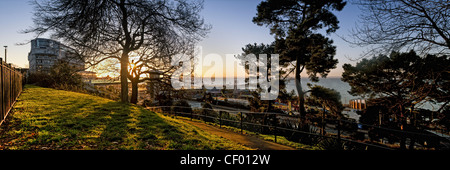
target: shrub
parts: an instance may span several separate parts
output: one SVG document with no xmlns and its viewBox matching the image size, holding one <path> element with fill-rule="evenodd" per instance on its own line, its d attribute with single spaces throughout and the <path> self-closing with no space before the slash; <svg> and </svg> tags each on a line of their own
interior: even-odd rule
<svg viewBox="0 0 450 170">
<path fill-rule="evenodd" d="M 326 138 L 321 140 L 320 141 L 318 144 L 319 147 L 325 150 L 344 150 L 345 148 L 345 146 L 343 142 L 339 142 L 338 140 L 330 138 Z"/>
<path fill-rule="evenodd" d="M 56 64 L 54 65 L 50 71 L 50 74 L 49 74 L 54 81 L 54 86 L 64 84 L 68 87 L 78 87 L 83 86 L 82 78 L 80 74 L 76 73 L 80 70 L 77 70 L 74 66 L 70 65 L 67 61 L 62 60 L 58 60 Z"/>
<path fill-rule="evenodd" d="M 172 107 L 172 112 L 173 112 L 177 115 L 188 114 L 193 113 L 193 111 L 191 107 L 187 101 L 183 100 L 180 100 L 176 102 L 175 103 Z"/>
<path fill-rule="evenodd" d="M 63 60 L 58 60 L 56 64 L 52 67 L 49 73 L 41 72 L 30 73 L 27 80 L 27 84 L 32 84 L 43 87 L 74 91 L 83 92 L 83 88 L 84 82 L 83 84 L 81 76 L 77 72 L 78 70 L 67 62 Z"/>
<path fill-rule="evenodd" d="M 297 121 L 299 120 L 287 120 L 289 121 L 285 121 L 279 126 L 288 129 L 292 129 L 297 131 L 306 132 L 306 133 L 295 132 L 287 130 L 279 130 L 279 134 L 289 140 L 295 142 L 297 142 L 305 144 L 317 144 L 320 139 L 321 138 L 317 135 L 312 135 L 314 134 L 318 134 L 318 129 L 317 129 L 312 126 L 310 126 L 310 122 L 308 122 L 303 120 Z"/>
<path fill-rule="evenodd" d="M 52 86 L 51 87 L 58 90 L 72 91 L 74 92 L 85 93 L 87 94 L 100 95 L 94 92 L 89 92 L 88 90 L 84 89 L 82 85 L 76 85 L 64 83 L 57 83 Z M 102 95 L 101 97 L 103 97 Z"/>
<path fill-rule="evenodd" d="M 224 111 L 220 111 L 222 120 L 222 124 L 224 125 L 231 126 L 239 127 L 238 123 L 236 123 L 234 122 L 239 122 L 240 119 L 240 115 L 238 114 L 231 114 L 228 112 Z"/>
<path fill-rule="evenodd" d="M 27 84 L 33 84 L 42 87 L 50 88 L 51 87 L 54 85 L 54 81 L 49 74 L 40 72 L 35 72 L 37 73 L 30 73 L 27 80 Z"/>
<path fill-rule="evenodd" d="M 153 106 L 153 102 L 150 100 L 146 100 L 148 99 L 144 100 L 142 106 L 145 107 L 152 107 Z"/>
<path fill-rule="evenodd" d="M 171 106 L 173 105 L 173 101 L 171 97 L 167 95 L 164 94 L 160 94 L 156 96 L 156 100 L 158 101 L 157 106 Z M 171 111 L 171 107 L 165 107 L 161 108 L 163 110 L 161 111 L 167 112 Z"/>
<path fill-rule="evenodd" d="M 217 116 L 218 118 L 218 113 L 214 111 L 212 105 L 208 103 L 204 103 L 206 104 L 203 104 L 202 109 L 203 120 L 205 121 L 212 122 L 214 121 Z M 210 118 L 213 117 L 215 118 Z M 209 117 L 206 117 L 207 116 Z"/>
</svg>

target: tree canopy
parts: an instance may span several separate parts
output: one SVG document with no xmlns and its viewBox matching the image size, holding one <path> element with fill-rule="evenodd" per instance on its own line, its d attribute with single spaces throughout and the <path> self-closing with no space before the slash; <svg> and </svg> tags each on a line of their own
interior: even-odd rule
<svg viewBox="0 0 450 170">
<path fill-rule="evenodd" d="M 450 6 L 448 0 L 360 0 L 356 2 L 363 12 L 360 18 L 360 24 L 354 30 L 352 34 L 353 40 L 351 42 L 360 46 L 368 46 L 372 50 L 367 52 L 369 55 L 381 53 L 387 54 L 392 51 L 402 51 L 415 50 L 422 54 L 432 53 L 435 54 L 450 54 L 450 12 Z"/>
<path fill-rule="evenodd" d="M 45 33 L 50 33 L 54 38 L 62 40 L 65 45 L 73 48 L 75 52 L 91 65 L 95 65 L 105 60 L 112 58 L 120 60 L 121 70 L 120 74 L 121 78 L 121 98 L 122 102 L 128 102 L 128 85 L 127 80 L 130 55 L 140 50 L 144 47 L 157 47 L 162 45 L 179 46 L 185 46 L 196 42 L 206 35 L 209 26 L 205 25 L 203 20 L 199 13 L 203 6 L 203 1 L 177 0 L 178 1 L 157 0 L 114 0 L 94 1 L 74 0 L 43 0 L 34 2 L 35 11 L 34 26 L 25 32 L 34 32 L 39 36 Z"/>
<path fill-rule="evenodd" d="M 304 103 L 304 93 L 301 86 L 301 79 L 300 75 L 305 68 L 311 80 L 318 81 L 318 74 L 325 78 L 330 70 L 336 67 L 338 61 L 334 58 L 336 47 L 332 45 L 333 41 L 318 33 L 319 30 L 325 29 L 327 34 L 335 32 L 338 28 L 339 22 L 337 18 L 332 12 L 334 10 L 339 11 L 343 9 L 346 3 L 341 0 L 326 0 L 320 1 L 298 0 L 267 0 L 260 3 L 257 8 L 257 16 L 253 18 L 253 22 L 261 26 L 265 25 L 271 28 L 271 34 L 275 35 L 275 52 L 280 53 L 280 64 L 291 68 L 288 74 L 295 71 L 296 87 L 299 95 L 300 113 L 303 117 L 305 112 Z"/>
<path fill-rule="evenodd" d="M 263 67 L 269 67 L 271 62 L 271 58 L 269 56 L 267 62 L 269 63 L 262 63 L 258 62 L 259 60 L 259 55 L 262 54 L 266 55 L 270 55 L 274 53 L 274 45 L 272 44 L 265 44 L 261 43 L 261 44 L 254 43 L 252 44 L 248 44 L 244 47 L 242 49 L 243 53 L 241 55 L 237 55 L 236 58 L 240 60 L 240 64 L 245 67 L 245 70 L 249 77 L 254 76 L 259 77 L 259 74 L 254 75 L 250 75 L 250 63 L 248 62 L 252 62 L 257 63 L 257 67 L 260 64 L 264 64 Z M 251 111 L 258 112 L 269 112 L 273 110 L 272 103 L 273 105 L 273 101 L 265 101 L 261 100 L 261 94 L 262 90 L 260 86 L 257 86 L 257 90 L 250 93 L 254 97 L 249 99 Z M 251 54 L 255 55 L 255 58 L 254 58 L 250 61 L 247 60 L 246 56 L 248 55 Z M 272 68 L 265 69 L 266 72 L 267 70 L 267 76 L 270 72 L 268 71 Z M 279 90 L 277 89 L 271 89 L 274 90 Z M 248 77 L 248 82 L 250 81 Z M 265 77 L 268 78 L 269 76 Z M 252 60 L 257 60 L 255 61 Z"/>
<path fill-rule="evenodd" d="M 351 87 L 350 94 L 364 96 L 370 98 L 370 102 L 374 104 L 381 104 L 386 106 L 394 113 L 400 115 L 404 113 L 406 107 L 414 108 L 414 106 L 425 101 L 440 102 L 444 102 L 443 108 L 448 104 L 449 92 L 449 82 L 450 60 L 450 56 L 443 56 L 429 55 L 421 57 L 412 51 L 406 53 L 392 52 L 389 56 L 381 55 L 368 59 L 363 59 L 354 66 L 347 64 L 343 65 L 344 71 L 342 80 L 349 83 Z"/>
<path fill-rule="evenodd" d="M 321 103 L 322 107 L 326 108 L 331 111 L 330 112 L 336 116 L 340 116 L 344 108 L 341 102 L 341 97 L 340 93 L 333 89 L 323 87 L 321 86 L 315 85 L 311 87 L 310 88 L 309 92 L 310 92 L 311 99 L 316 101 L 317 102 Z"/>
</svg>

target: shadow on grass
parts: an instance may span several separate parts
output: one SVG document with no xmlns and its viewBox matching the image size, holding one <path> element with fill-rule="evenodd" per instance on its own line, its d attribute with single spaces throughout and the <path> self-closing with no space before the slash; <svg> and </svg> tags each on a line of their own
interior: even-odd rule
<svg viewBox="0 0 450 170">
<path fill-rule="evenodd" d="M 144 108 L 118 102 L 110 102 L 101 106 L 92 116 L 95 116 L 95 119 L 101 119 L 106 122 L 106 126 L 98 139 L 99 149 L 145 149 L 149 150 L 162 149 L 176 149 L 182 147 L 179 141 L 185 138 L 185 134 L 179 130 L 179 128 L 169 124 L 167 121 L 154 113 L 144 109 Z M 110 117 L 109 119 L 103 119 L 101 118 Z"/>
<path fill-rule="evenodd" d="M 131 114 L 130 105 L 117 102 L 108 102 L 97 109 L 91 116 L 95 116 L 95 118 L 100 122 L 106 121 L 106 126 L 98 139 L 99 149 L 120 149 L 116 146 L 121 146 L 126 138 L 128 134 L 130 129 L 128 125 L 132 117 L 129 115 Z M 108 117 L 106 120 L 102 118 Z"/>
<path fill-rule="evenodd" d="M 153 150 L 156 149 L 181 149 L 183 144 L 183 140 L 185 140 L 186 136 L 180 129 L 170 124 L 165 120 L 159 116 L 152 112 L 148 111 L 143 108 L 139 108 L 140 115 L 138 117 L 138 127 L 145 130 L 140 132 L 138 137 L 140 141 L 139 145 L 140 148 Z"/>
<path fill-rule="evenodd" d="M 70 137 L 70 141 L 67 141 L 67 146 L 71 148 L 81 149 L 80 144 L 91 149 L 105 149 L 109 150 L 124 149 L 130 150 L 141 149 L 148 149 L 152 150 L 159 149 L 176 149 L 182 146 L 179 141 L 185 138 L 185 134 L 176 127 L 169 124 L 166 120 L 155 114 L 140 107 L 118 102 L 109 102 L 95 106 L 89 105 L 86 107 L 94 109 L 91 113 L 87 113 L 84 117 L 76 116 L 68 116 L 60 117 L 66 124 L 60 124 L 61 128 L 67 128 L 64 135 Z M 83 101 L 77 103 L 70 109 L 72 113 L 80 112 L 87 102 Z"/>
<path fill-rule="evenodd" d="M 171 120 L 138 106 L 117 102 L 106 99 L 69 92 L 60 91 L 27 85 L 27 93 L 20 97 L 23 99 L 17 108 L 18 114 L 9 115 L 11 122 L 7 132 L 0 134 L 0 141 L 9 145 L 2 145 L 6 149 L 61 149 L 65 150 L 94 149 L 107 149 L 112 150 L 121 149 L 132 150 L 147 149 L 151 150 L 170 149 L 207 149 L 211 148 L 208 139 L 201 135 L 194 129 L 185 125 L 177 124 Z"/>
</svg>

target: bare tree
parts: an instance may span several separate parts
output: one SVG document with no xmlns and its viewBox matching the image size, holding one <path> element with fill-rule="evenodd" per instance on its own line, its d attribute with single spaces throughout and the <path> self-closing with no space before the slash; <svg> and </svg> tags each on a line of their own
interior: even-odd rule
<svg viewBox="0 0 450 170">
<path fill-rule="evenodd" d="M 192 60 L 194 55 L 193 56 L 194 47 L 195 43 L 186 38 L 186 41 L 180 41 L 180 39 L 173 39 L 159 42 L 153 46 L 148 46 L 144 48 L 131 58 L 135 58 L 130 62 L 128 78 L 131 82 L 132 88 L 132 93 L 130 102 L 136 104 L 138 101 L 138 84 L 147 80 L 154 81 L 167 82 L 171 82 L 168 80 L 176 69 L 177 67 L 171 65 L 171 57 L 178 54 L 191 54 L 185 56 L 190 56 L 191 58 L 185 60 Z M 155 71 L 159 72 L 163 77 L 154 79 L 151 75 Z"/>
<path fill-rule="evenodd" d="M 203 6 L 203 1 L 179 0 L 93 0 L 88 1 L 82 0 L 47 0 L 37 1 L 34 1 L 35 10 L 34 26 L 24 32 L 29 33 L 34 32 L 39 36 L 47 32 L 51 33 L 53 38 L 61 39 L 66 45 L 75 49 L 76 53 L 84 59 L 90 65 L 95 65 L 105 60 L 113 58 L 120 61 L 121 69 L 120 73 L 121 87 L 121 102 L 128 102 L 128 70 L 130 55 L 134 52 L 138 52 L 145 47 L 151 47 L 162 42 L 166 36 L 170 36 L 172 40 L 185 40 L 186 38 L 194 42 L 205 36 L 209 28 L 204 22 L 199 13 Z"/>
<path fill-rule="evenodd" d="M 361 24 L 356 26 L 352 33 L 353 40 L 348 41 L 352 43 L 364 47 L 370 47 L 370 51 L 367 52 L 368 56 L 381 53 L 387 54 L 393 51 L 404 51 L 414 50 L 422 54 L 430 53 L 443 54 L 450 54 L 450 1 L 445 0 L 359 0 L 356 2 L 364 12 L 360 18 Z"/>
</svg>

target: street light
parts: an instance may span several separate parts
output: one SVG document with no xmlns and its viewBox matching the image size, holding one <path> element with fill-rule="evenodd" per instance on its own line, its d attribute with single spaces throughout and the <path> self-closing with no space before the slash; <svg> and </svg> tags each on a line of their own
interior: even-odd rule
<svg viewBox="0 0 450 170">
<path fill-rule="evenodd" d="M 7 63 L 7 47 L 9 46 L 4 46 L 5 50 L 5 63 Z"/>
</svg>

